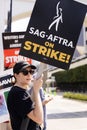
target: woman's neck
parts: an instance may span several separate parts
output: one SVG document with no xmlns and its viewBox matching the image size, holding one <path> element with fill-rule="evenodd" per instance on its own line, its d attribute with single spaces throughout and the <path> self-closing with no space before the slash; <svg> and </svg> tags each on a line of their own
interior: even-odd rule
<svg viewBox="0 0 87 130">
<path fill-rule="evenodd" d="M 29 85 L 28 85 L 17 83 L 16 82 L 14 86 L 17 86 L 24 89 L 29 89 Z"/>
</svg>

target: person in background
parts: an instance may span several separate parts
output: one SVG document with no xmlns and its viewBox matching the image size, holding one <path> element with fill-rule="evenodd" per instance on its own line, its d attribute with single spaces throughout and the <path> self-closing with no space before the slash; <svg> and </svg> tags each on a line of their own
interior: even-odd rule
<svg viewBox="0 0 87 130">
<path fill-rule="evenodd" d="M 15 64 L 13 68 L 14 78 L 15 76 L 15 81 L 16 81 L 14 85 L 10 90 L 8 94 L 7 101 L 7 105 L 10 117 L 11 122 L 12 130 L 40 130 L 40 126 L 43 122 L 43 109 L 41 99 L 39 93 L 39 91 L 43 83 L 42 77 L 41 76 L 38 80 L 34 80 L 33 83 L 34 87 L 33 88 L 35 106 L 34 104 L 33 106 L 33 102 L 30 95 L 28 89 L 29 91 L 29 84 L 31 81 L 33 75 L 36 69 L 36 66 L 32 65 L 31 66 L 28 62 L 22 61 L 20 61 Z"/>
<path fill-rule="evenodd" d="M 46 130 L 47 128 L 47 117 L 46 108 L 46 104 L 52 100 L 53 100 L 53 97 L 51 96 L 46 96 L 44 90 L 42 86 L 39 91 L 40 97 L 42 102 L 43 108 L 43 116 L 44 114 L 43 119 L 44 117 L 43 121 L 44 119 L 43 124 L 43 130 Z M 32 79 L 31 88 L 29 91 L 29 92 L 31 96 L 33 101 L 34 101 L 34 99 L 33 94 L 34 96 L 33 91 L 33 81 Z"/>
<path fill-rule="evenodd" d="M 45 95 L 43 87 L 41 87 L 39 91 L 41 100 L 42 102 L 43 107 L 44 121 L 43 126 L 43 130 L 46 130 L 47 128 L 47 117 L 46 108 L 46 104 L 52 100 L 54 99 L 52 98 L 54 97 L 50 96 L 45 97 L 47 96 Z"/>
</svg>

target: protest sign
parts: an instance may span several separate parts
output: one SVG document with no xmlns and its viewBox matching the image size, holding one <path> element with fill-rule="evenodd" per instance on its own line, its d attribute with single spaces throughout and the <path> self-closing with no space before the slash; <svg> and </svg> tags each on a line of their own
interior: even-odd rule
<svg viewBox="0 0 87 130">
<path fill-rule="evenodd" d="M 20 60 L 24 60 L 29 62 L 31 65 L 32 60 L 29 58 L 19 55 L 20 48 L 22 43 L 23 38 L 24 40 L 25 32 L 12 32 L 10 33 L 4 33 L 2 34 L 3 40 L 4 55 L 4 68 L 5 70 L 9 68 L 12 68 L 15 63 Z"/>
<path fill-rule="evenodd" d="M 23 43 L 21 47 L 20 52 L 19 54 L 48 64 L 61 68 L 65 69 L 69 69 L 70 64 L 74 53 L 79 36 L 87 10 L 87 6 L 78 2 L 71 0 L 36 0 L 36 1 L 29 23 L 28 28 L 27 28 Z"/>
<path fill-rule="evenodd" d="M 4 75 L 0 77 L 0 123 L 7 121 L 9 121 L 10 120 L 8 111 L 7 106 L 7 99 L 8 93 L 13 84 L 13 76 L 9 74 L 10 75 Z"/>
<path fill-rule="evenodd" d="M 3 90 L 0 90 L 0 123 L 11 120 L 9 119 L 9 115 L 8 111 L 5 97 L 4 92 L 8 91 L 10 90 L 5 90 L 7 89 Z"/>
<path fill-rule="evenodd" d="M 10 87 L 13 85 L 14 79 L 13 75 L 12 75 L 8 74 L 10 75 L 5 75 L 0 77 L 0 90 L 3 89 Z"/>
</svg>

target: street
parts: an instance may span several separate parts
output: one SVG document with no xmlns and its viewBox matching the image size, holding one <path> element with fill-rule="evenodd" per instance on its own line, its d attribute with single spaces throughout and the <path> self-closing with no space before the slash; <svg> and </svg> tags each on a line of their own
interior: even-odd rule
<svg viewBox="0 0 87 130">
<path fill-rule="evenodd" d="M 60 96 L 55 96 L 53 100 L 47 104 L 47 130 L 87 130 L 87 102 L 78 101 L 64 98 L 63 99 L 62 95 L 58 95 Z"/>
</svg>

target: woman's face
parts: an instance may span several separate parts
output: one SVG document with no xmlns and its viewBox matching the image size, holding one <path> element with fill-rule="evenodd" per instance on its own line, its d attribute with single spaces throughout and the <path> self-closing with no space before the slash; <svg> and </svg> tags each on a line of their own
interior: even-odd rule
<svg viewBox="0 0 87 130">
<path fill-rule="evenodd" d="M 25 69 L 18 74 L 15 74 L 16 82 L 17 84 L 17 82 L 23 85 L 29 85 L 30 82 L 32 78 L 32 76 L 34 72 L 34 70 L 33 70 L 29 67 Z"/>
</svg>

